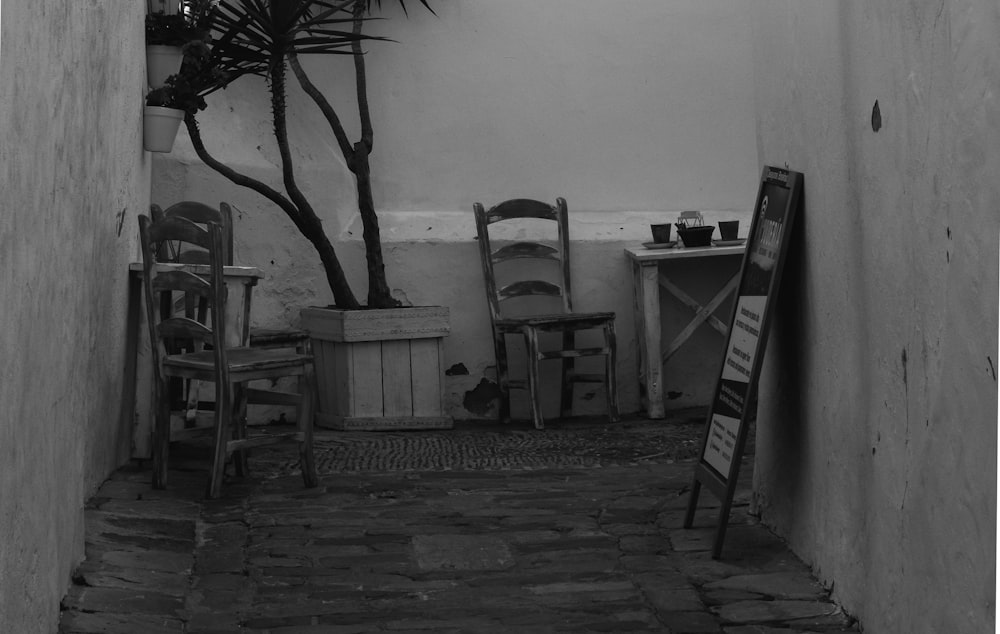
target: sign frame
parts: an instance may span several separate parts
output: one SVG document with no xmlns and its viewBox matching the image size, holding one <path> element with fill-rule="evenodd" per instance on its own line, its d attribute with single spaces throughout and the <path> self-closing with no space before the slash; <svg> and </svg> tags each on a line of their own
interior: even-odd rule
<svg viewBox="0 0 1000 634">
<path fill-rule="evenodd" d="M 708 412 L 698 460 L 696 464 L 683 527 L 692 528 L 700 491 L 703 484 L 721 500 L 716 536 L 713 544 L 712 559 L 720 558 L 741 464 L 750 420 L 755 417 L 757 386 L 771 320 L 796 214 L 802 205 L 803 173 L 765 165 L 762 173 L 746 248 L 740 271 L 740 281 L 733 304 L 723 361 Z"/>
</svg>

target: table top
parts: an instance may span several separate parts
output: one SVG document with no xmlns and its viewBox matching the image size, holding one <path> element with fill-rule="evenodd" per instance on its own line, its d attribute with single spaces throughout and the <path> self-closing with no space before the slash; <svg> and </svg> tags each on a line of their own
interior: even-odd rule
<svg viewBox="0 0 1000 634">
<path fill-rule="evenodd" d="M 172 263 L 160 263 L 155 265 L 158 270 L 184 270 L 199 275 L 206 275 L 210 274 L 210 267 L 208 264 Z M 226 277 L 239 277 L 259 279 L 264 277 L 263 273 L 259 268 L 250 266 L 223 266 L 223 272 Z M 143 270 L 143 262 L 133 262 L 128 265 L 130 273 L 137 273 L 141 274 Z"/>
<path fill-rule="evenodd" d="M 715 256 L 730 255 L 741 255 L 745 252 L 746 244 L 731 246 L 683 247 L 656 249 L 647 248 L 640 245 L 626 248 L 624 253 L 631 259 L 638 262 Z"/>
</svg>

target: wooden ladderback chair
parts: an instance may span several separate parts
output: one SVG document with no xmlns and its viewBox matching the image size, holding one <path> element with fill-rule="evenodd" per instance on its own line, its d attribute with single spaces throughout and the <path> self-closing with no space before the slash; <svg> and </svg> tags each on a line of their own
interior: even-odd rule
<svg viewBox="0 0 1000 634">
<path fill-rule="evenodd" d="M 177 217 L 184 218 L 204 227 L 211 223 L 219 224 L 222 230 L 224 253 L 223 261 L 225 265 L 234 265 L 234 226 L 231 205 L 221 201 L 218 209 L 196 201 L 181 201 L 164 209 L 153 203 L 150 208 L 152 219 Z M 246 329 L 240 340 L 245 345 L 262 349 L 293 348 L 304 355 L 311 352 L 308 332 L 296 329 L 277 329 L 251 328 L 248 322 L 243 322 Z M 207 253 L 196 245 L 167 243 L 162 246 L 160 256 L 174 262 L 191 263 L 207 263 Z M 295 401 L 277 390 L 248 389 L 248 401 L 255 404 L 268 405 L 290 405 Z M 185 417 L 189 422 L 194 420 L 199 406 L 200 385 L 188 381 L 186 389 L 175 385 L 173 392 L 178 395 L 186 392 L 186 397 L 182 395 L 177 398 L 185 398 L 187 405 Z M 204 322 L 205 302 L 194 303 L 189 295 L 183 300 L 185 313 L 190 317 L 196 312 L 200 319 Z M 179 306 L 162 306 L 163 311 L 178 310 Z"/>
<path fill-rule="evenodd" d="M 197 224 L 204 226 L 211 222 L 219 224 L 222 228 L 225 253 L 224 262 L 228 266 L 234 264 L 234 234 L 232 208 L 228 203 L 221 202 L 218 209 L 197 201 L 181 201 L 163 209 L 156 204 L 151 205 L 151 215 L 154 221 L 159 217 L 183 217 Z M 260 348 L 271 348 L 292 347 L 302 352 L 308 352 L 309 344 L 308 334 L 303 330 L 250 328 L 248 332 L 248 346 Z M 167 245 L 169 253 L 161 254 L 161 257 L 169 257 L 173 261 L 189 263 L 203 263 L 207 261 L 204 250 L 190 247 L 182 248 L 177 245 Z"/>
<path fill-rule="evenodd" d="M 604 382 L 608 416 L 611 423 L 619 420 L 615 371 L 616 355 L 615 314 L 611 312 L 574 313 L 571 285 L 570 247 L 566 201 L 560 197 L 555 205 L 528 199 L 514 199 L 503 202 L 487 210 L 479 203 L 473 204 L 482 266 L 492 328 L 497 365 L 497 378 L 500 392 L 499 417 L 504 423 L 510 420 L 510 388 L 528 388 L 533 422 L 538 429 L 544 428 L 540 379 L 540 361 L 561 360 L 560 416 L 566 417 L 571 414 L 574 384 L 580 382 Z M 489 229 L 497 223 L 519 223 L 527 225 L 534 221 L 551 221 L 555 226 L 555 239 L 542 241 L 511 240 L 495 249 Z M 521 335 L 527 347 L 527 380 L 512 379 L 509 374 L 507 335 Z M 533 296 L 552 297 L 559 307 L 553 312 L 512 315 L 507 309 L 507 303 Z M 576 372 L 575 359 L 586 356 L 604 356 L 604 374 L 585 374 Z M 579 331 L 599 331 L 602 339 L 597 347 L 578 347 L 576 335 Z M 541 333 L 561 333 L 561 346 L 557 349 L 541 349 Z M 546 262 L 554 272 L 547 280 L 534 275 L 540 271 Z M 499 270 L 506 267 L 514 270 L 508 273 Z M 515 231 L 511 235 L 524 235 Z"/>
<path fill-rule="evenodd" d="M 227 203 L 221 203 L 218 210 L 202 203 L 191 201 L 183 201 L 170 206 L 165 210 L 155 204 L 150 204 L 150 215 L 154 223 L 166 218 L 184 218 L 206 229 L 210 223 L 217 223 L 222 230 L 223 253 L 222 262 L 227 266 L 233 264 L 233 238 L 231 209 Z M 208 251 L 200 246 L 179 240 L 163 241 L 156 256 L 159 262 L 171 262 L 191 264 L 208 264 Z M 205 298 L 198 298 L 191 294 L 186 294 L 172 304 L 166 302 L 170 298 L 164 297 L 161 312 L 165 318 L 183 308 L 185 315 L 203 322 L 206 318 L 207 302 Z"/>
<path fill-rule="evenodd" d="M 184 218 L 204 227 L 211 223 L 219 224 L 222 230 L 223 242 L 223 264 L 233 265 L 233 225 L 231 207 L 223 201 L 218 209 L 197 201 L 182 201 L 163 209 L 155 204 L 150 205 L 151 216 L 154 222 L 162 218 L 175 217 Z M 167 258 L 171 261 L 187 263 L 208 263 L 207 251 L 197 246 L 174 241 L 163 245 L 165 252 L 158 255 L 162 258 Z"/>
<path fill-rule="evenodd" d="M 215 439 L 207 496 L 213 498 L 220 494 L 226 461 L 233 456 L 239 471 L 245 470 L 245 449 L 285 441 L 297 441 L 303 477 L 307 487 L 318 483 L 313 456 L 312 433 L 315 408 L 315 381 L 311 356 L 287 350 L 258 350 L 227 345 L 227 289 L 224 279 L 224 238 L 221 226 L 209 221 L 206 229 L 183 217 L 162 217 L 156 223 L 143 214 L 139 218 L 145 302 L 152 351 L 155 416 L 153 439 L 153 484 L 157 489 L 166 487 L 170 439 L 170 393 L 168 381 L 171 377 L 215 384 L 215 409 L 211 428 Z M 249 438 L 243 415 L 245 408 L 245 383 L 253 380 L 298 377 L 298 431 Z M 207 253 L 208 264 L 164 262 L 156 257 L 168 243 L 196 246 Z M 170 304 L 176 295 L 195 297 L 207 303 L 207 319 L 199 320 L 197 315 L 165 313 L 161 310 L 163 296 Z M 249 313 L 249 302 L 243 302 L 240 310 Z M 191 342 L 178 346 L 177 340 Z"/>
</svg>

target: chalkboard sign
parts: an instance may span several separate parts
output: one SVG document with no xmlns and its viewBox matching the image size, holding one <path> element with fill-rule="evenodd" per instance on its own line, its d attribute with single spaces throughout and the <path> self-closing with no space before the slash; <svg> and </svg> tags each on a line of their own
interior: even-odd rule
<svg viewBox="0 0 1000 634">
<path fill-rule="evenodd" d="M 691 528 L 702 484 L 710 489 L 722 502 L 717 533 L 712 552 L 713 559 L 720 557 L 750 420 L 755 416 L 754 405 L 757 383 L 766 342 L 773 300 L 777 293 L 793 220 L 800 205 L 803 176 L 799 173 L 774 167 L 764 167 L 740 275 L 740 283 L 730 323 L 723 363 L 708 414 L 699 460 L 696 467 L 684 524 L 685 528 Z"/>
</svg>

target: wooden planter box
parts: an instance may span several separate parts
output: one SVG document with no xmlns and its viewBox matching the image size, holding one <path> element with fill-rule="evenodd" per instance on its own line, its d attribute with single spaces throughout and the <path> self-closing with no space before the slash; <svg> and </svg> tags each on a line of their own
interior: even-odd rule
<svg viewBox="0 0 1000 634">
<path fill-rule="evenodd" d="M 305 308 L 301 314 L 302 328 L 309 332 L 312 341 L 319 395 L 317 422 L 318 426 L 341 430 L 384 430 L 447 429 L 453 427 L 453 420 L 444 414 L 442 339 L 450 331 L 448 307 L 408 307 L 404 308 L 348 311 L 332 308 Z"/>
</svg>

